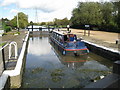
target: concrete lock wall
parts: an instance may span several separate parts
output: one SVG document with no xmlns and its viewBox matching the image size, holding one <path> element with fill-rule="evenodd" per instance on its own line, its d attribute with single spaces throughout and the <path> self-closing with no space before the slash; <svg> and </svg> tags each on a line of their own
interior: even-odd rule
<svg viewBox="0 0 120 90">
<path fill-rule="evenodd" d="M 87 41 L 84 41 L 86 45 L 90 51 L 103 57 L 113 61 L 119 60 L 120 59 L 119 55 L 120 57 L 120 52 L 112 49 L 107 48 L 103 46 L 98 45 Z"/>
<path fill-rule="evenodd" d="M 20 88 L 22 81 L 22 77 L 25 64 L 25 60 L 26 56 L 25 58 L 27 51 L 26 53 L 27 49 L 29 35 L 29 31 L 25 38 L 23 42 L 23 44 L 21 52 L 18 58 L 18 60 L 16 66 L 14 70 L 6 70 L 2 73 L 9 76 L 10 78 L 10 82 L 9 85 L 10 83 L 10 88 Z M 6 88 L 5 86 L 4 88 Z"/>
<path fill-rule="evenodd" d="M 11 87 L 12 88 L 19 88 L 21 85 L 22 81 L 22 77 L 25 64 L 26 60 L 25 62 L 26 59 L 24 58 L 26 58 L 27 48 L 28 43 L 29 33 L 28 33 L 24 41 L 23 46 L 21 52 L 22 55 L 19 57 L 22 62 L 22 63 L 19 70 L 20 70 L 20 73 L 18 75 L 10 77 Z M 17 65 L 16 64 L 16 66 L 17 66 Z"/>
<path fill-rule="evenodd" d="M 110 88 L 114 89 L 112 88 L 116 89 L 114 88 L 120 89 L 120 68 L 119 70 L 120 66 L 120 60 L 119 62 L 120 58 L 119 55 L 120 57 L 120 52 L 115 50 L 111 49 L 101 46 L 97 45 L 93 43 L 87 42 L 89 41 L 84 41 L 86 45 L 90 51 L 99 55 L 113 61 L 115 61 L 117 62 L 114 62 L 113 69 L 113 73 L 100 80 L 96 82 L 94 82 L 84 87 L 82 90 L 86 90 L 88 88 L 95 88 L 93 89 L 97 88 L 102 90 L 106 90 L 106 89 Z"/>
</svg>

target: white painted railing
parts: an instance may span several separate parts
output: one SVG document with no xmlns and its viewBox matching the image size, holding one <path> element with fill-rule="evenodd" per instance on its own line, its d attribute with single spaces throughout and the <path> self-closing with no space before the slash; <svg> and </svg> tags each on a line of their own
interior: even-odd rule
<svg viewBox="0 0 120 90">
<path fill-rule="evenodd" d="M 9 59 L 11 59 L 12 52 L 11 54 L 12 51 L 11 50 L 13 44 L 15 48 L 15 58 L 16 60 L 18 56 L 17 49 L 17 43 L 14 41 L 10 43 L 9 46 Z"/>
</svg>

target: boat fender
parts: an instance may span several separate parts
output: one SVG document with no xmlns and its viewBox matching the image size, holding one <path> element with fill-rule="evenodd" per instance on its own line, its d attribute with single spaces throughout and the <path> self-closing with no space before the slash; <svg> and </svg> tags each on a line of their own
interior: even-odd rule
<svg viewBox="0 0 120 90">
<path fill-rule="evenodd" d="M 63 55 L 66 55 L 66 51 L 63 51 Z"/>
<path fill-rule="evenodd" d="M 87 54 L 88 53 L 91 51 L 87 50 Z"/>
</svg>

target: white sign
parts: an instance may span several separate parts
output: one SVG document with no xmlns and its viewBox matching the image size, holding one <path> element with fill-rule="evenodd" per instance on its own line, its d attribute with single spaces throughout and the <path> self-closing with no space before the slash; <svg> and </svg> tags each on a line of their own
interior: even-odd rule
<svg viewBox="0 0 120 90">
<path fill-rule="evenodd" d="M 85 25 L 86 28 L 90 27 L 90 25 Z"/>
<path fill-rule="evenodd" d="M 4 32 L 4 30 L 0 30 L 0 35 L 1 37 Z"/>
</svg>

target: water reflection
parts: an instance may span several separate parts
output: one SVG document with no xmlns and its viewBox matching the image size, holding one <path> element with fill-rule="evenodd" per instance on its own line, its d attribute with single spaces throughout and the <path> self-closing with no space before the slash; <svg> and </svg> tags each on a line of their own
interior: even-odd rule
<svg viewBox="0 0 120 90">
<path fill-rule="evenodd" d="M 50 53 L 50 45 L 48 43 L 48 38 L 46 37 L 42 37 L 44 38 L 40 37 L 32 38 L 34 37 L 30 38 L 29 47 L 28 52 L 29 54 L 38 55 L 39 56 L 40 55 L 44 55 Z M 31 39 L 32 39 L 32 40 L 31 41 Z M 44 45 L 44 46 L 43 47 L 43 45 Z"/>
<path fill-rule="evenodd" d="M 108 60 L 96 55 L 91 53 L 85 56 L 77 56 L 79 57 L 71 56 L 63 56 L 58 50 L 52 43 L 48 43 L 50 42 L 48 38 L 49 37 L 33 37 L 33 40 L 31 37 L 29 41 L 28 52 L 26 60 L 26 65 L 25 72 L 23 76 L 23 82 L 22 87 L 25 88 L 81 88 L 91 83 L 91 79 L 93 79 L 101 75 L 108 75 L 111 70 L 112 63 L 108 61 Z M 108 62 L 110 63 L 105 63 Z M 96 58 L 93 58 L 94 57 Z"/>
<path fill-rule="evenodd" d="M 108 67 L 109 68 L 113 67 L 111 66 L 112 62 L 100 56 L 96 55 L 92 53 L 86 55 L 80 56 L 63 56 L 59 51 L 57 47 L 51 42 L 49 43 L 51 44 L 54 51 L 61 62 L 63 64 L 67 66 L 68 67 L 77 68 L 81 68 L 81 66 L 88 66 L 88 68 L 91 68 L 93 64 L 93 67 L 97 69 L 98 67 L 100 69 L 102 66 L 105 70 L 105 67 L 108 71 Z"/>
</svg>

